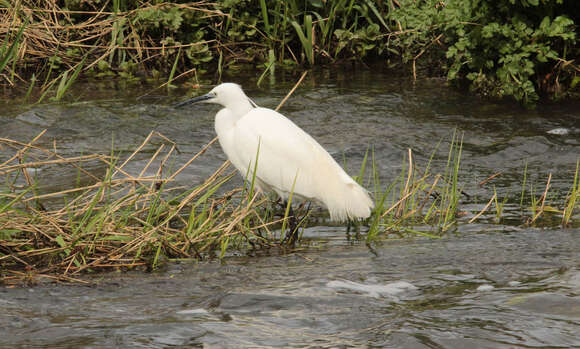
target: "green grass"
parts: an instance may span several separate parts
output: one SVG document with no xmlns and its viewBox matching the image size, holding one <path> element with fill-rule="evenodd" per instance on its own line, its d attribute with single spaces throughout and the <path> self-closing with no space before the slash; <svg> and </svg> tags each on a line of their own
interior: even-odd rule
<svg viewBox="0 0 580 349">
<path fill-rule="evenodd" d="M 575 174 L 574 172 L 574 177 L 571 188 L 567 196 L 564 210 L 562 220 L 562 225 L 567 227 L 570 223 L 577 206 L 579 206 L 577 200 L 580 195 L 579 176 L 580 160 L 577 160 Z"/>
<path fill-rule="evenodd" d="M 312 67 L 314 64 L 314 47 L 313 36 L 312 15 L 304 15 L 304 20 L 302 26 L 296 21 L 291 21 L 291 24 L 294 28 L 301 44 L 308 63 Z"/>
<path fill-rule="evenodd" d="M 462 145 L 462 139 L 454 133 L 451 142 L 446 165 L 443 174 L 434 174 L 430 172 L 431 164 L 437 148 L 432 154 L 427 163 L 423 172 L 417 169 L 417 165 L 413 159 L 412 151 L 409 149 L 398 179 L 383 189 L 377 174 L 374 154 L 372 155 L 373 183 L 375 190 L 375 213 L 369 222 L 369 230 L 366 238 L 368 242 L 392 233 L 410 233 L 419 234 L 418 230 L 411 228 L 416 225 L 425 226 L 431 226 L 432 233 L 420 232 L 420 235 L 436 236 L 445 233 L 456 223 L 456 219 L 461 191 L 459 183 L 459 175 Z M 364 161 L 360 171 L 364 171 L 365 165 Z"/>
<path fill-rule="evenodd" d="M 21 43 L 24 31 L 27 26 L 26 22 L 22 24 L 17 33 L 13 38 L 8 35 L 5 36 L 3 42 L 1 47 L 0 45 L 0 72 L 2 72 L 8 65 L 12 60 L 15 63 L 17 60 L 16 53 L 17 53 Z M 14 74 L 14 69 L 12 69 L 12 74 Z"/>
</svg>

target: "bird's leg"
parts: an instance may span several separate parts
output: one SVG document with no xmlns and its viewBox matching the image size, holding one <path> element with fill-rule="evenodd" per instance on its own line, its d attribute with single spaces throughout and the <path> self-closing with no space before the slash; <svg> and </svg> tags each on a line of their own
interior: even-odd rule
<svg viewBox="0 0 580 349">
<path fill-rule="evenodd" d="M 275 203 L 275 204 L 280 206 L 281 213 L 280 214 L 281 217 L 284 217 L 285 212 L 286 208 L 288 205 L 288 201 L 286 200 L 278 199 Z"/>
<path fill-rule="evenodd" d="M 298 218 L 290 205 L 288 218 L 289 228 L 290 233 L 286 236 L 285 241 L 288 245 L 294 246 L 295 242 L 299 239 L 299 228 L 305 221 L 309 215 L 311 208 L 311 202 L 308 202 L 306 208 L 306 213 L 302 217 Z M 305 205 L 304 203 L 300 206 L 302 207 Z"/>
<path fill-rule="evenodd" d="M 285 202 L 285 208 L 288 207 L 288 214 L 287 218 L 288 226 L 288 232 L 285 237 L 284 240 L 285 243 L 290 246 L 294 246 L 298 238 L 298 229 L 299 223 L 291 205 L 290 206 L 286 200 Z"/>
<path fill-rule="evenodd" d="M 360 224 L 358 221 L 349 219 L 347 221 L 347 231 L 346 229 L 347 240 L 351 241 L 350 240 L 351 236 L 351 231 L 354 230 L 354 238 L 356 239 L 360 239 Z"/>
<path fill-rule="evenodd" d="M 263 233 L 262 228 L 258 228 L 256 232 L 256 235 L 262 240 L 264 240 L 264 236 Z"/>
<path fill-rule="evenodd" d="M 312 202 L 308 201 L 308 204 L 306 208 L 306 212 L 302 219 L 300 220 L 302 221 L 310 214 L 311 210 L 311 203 Z"/>
<path fill-rule="evenodd" d="M 349 218 L 347 221 L 347 226 L 346 233 L 347 241 L 350 241 L 351 222 L 351 221 Z"/>
</svg>

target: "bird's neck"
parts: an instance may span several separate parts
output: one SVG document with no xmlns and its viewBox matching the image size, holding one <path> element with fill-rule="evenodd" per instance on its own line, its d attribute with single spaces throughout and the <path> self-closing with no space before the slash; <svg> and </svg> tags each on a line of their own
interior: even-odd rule
<svg viewBox="0 0 580 349">
<path fill-rule="evenodd" d="M 252 104 L 250 103 L 249 99 L 242 99 L 244 100 L 239 100 L 234 103 L 229 104 L 225 106 L 235 117 L 240 118 L 246 114 L 254 108 Z"/>
</svg>

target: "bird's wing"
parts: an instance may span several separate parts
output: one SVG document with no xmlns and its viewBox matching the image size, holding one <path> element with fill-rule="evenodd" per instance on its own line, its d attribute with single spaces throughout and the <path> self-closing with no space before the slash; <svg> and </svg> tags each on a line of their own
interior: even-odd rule
<svg viewBox="0 0 580 349">
<path fill-rule="evenodd" d="M 345 181 L 352 180 L 322 147 L 309 135 L 284 116 L 272 110 L 264 108 L 255 108 L 238 120 L 235 127 L 234 142 L 236 146 L 236 154 L 242 168 L 253 170 L 253 165 L 257 154 L 258 162 L 256 177 L 280 194 L 289 195 L 294 185 L 294 193 L 306 198 L 321 200 L 320 187 L 317 183 L 320 178 L 327 179 L 346 176 Z"/>
</svg>

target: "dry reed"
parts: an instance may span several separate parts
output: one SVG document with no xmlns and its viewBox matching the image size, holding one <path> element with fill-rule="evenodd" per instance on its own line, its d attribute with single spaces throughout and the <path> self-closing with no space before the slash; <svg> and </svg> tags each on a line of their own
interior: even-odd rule
<svg viewBox="0 0 580 349">
<path fill-rule="evenodd" d="M 22 27 L 24 29 L 18 43 L 16 52 L 12 58 L 14 65 L 9 64 L 5 68 L 4 74 L 0 74 L 0 81 L 6 82 L 11 86 L 16 86 L 16 79 L 28 86 L 31 73 L 45 80 L 41 87 L 43 92 L 51 87 L 61 78 L 64 71 L 73 71 L 81 65 L 82 71 L 87 71 L 94 67 L 101 61 L 108 61 L 115 55 L 125 61 L 140 65 L 169 56 L 171 52 L 196 46 L 216 44 L 215 40 L 185 43 L 165 44 L 160 38 L 156 38 L 132 24 L 141 12 L 158 9 L 163 10 L 173 7 L 197 13 L 202 17 L 227 16 L 215 8 L 211 2 L 201 1 L 179 4 L 166 3 L 154 4 L 144 2 L 138 7 L 129 11 L 104 11 L 111 4 L 107 1 L 102 4 L 86 2 L 85 6 L 93 7 L 94 11 L 72 11 L 62 7 L 58 1 L 17 0 L 6 8 L 0 4 L 0 40 L 10 46 L 16 39 L 16 34 Z"/>
</svg>

